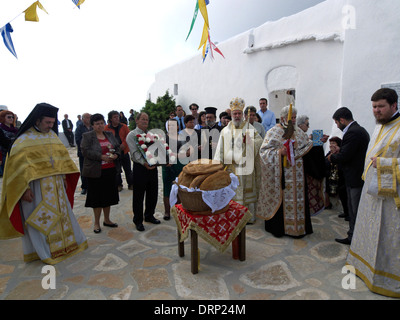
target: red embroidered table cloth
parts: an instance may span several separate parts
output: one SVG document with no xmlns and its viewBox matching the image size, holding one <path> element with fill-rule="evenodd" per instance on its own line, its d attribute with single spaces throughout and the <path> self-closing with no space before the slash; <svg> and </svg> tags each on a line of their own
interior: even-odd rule
<svg viewBox="0 0 400 320">
<path fill-rule="evenodd" d="M 185 241 L 189 235 L 189 230 L 193 230 L 197 232 L 199 236 L 212 245 L 221 252 L 224 252 L 231 243 L 238 235 L 246 225 L 251 218 L 251 214 L 246 207 L 232 200 L 229 202 L 229 209 L 224 213 L 213 215 L 195 215 L 191 214 L 183 208 L 181 204 L 175 205 L 171 211 L 177 225 L 180 236 L 180 242 Z"/>
</svg>

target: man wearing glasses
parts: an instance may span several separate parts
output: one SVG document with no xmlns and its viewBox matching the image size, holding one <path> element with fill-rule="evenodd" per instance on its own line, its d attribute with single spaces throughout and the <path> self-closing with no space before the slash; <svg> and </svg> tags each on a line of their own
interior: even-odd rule
<svg viewBox="0 0 400 320">
<path fill-rule="evenodd" d="M 191 111 L 192 115 L 194 118 L 194 125 L 196 126 L 198 123 L 198 118 L 199 114 L 198 113 L 199 107 L 196 103 L 192 103 L 189 107 L 190 111 Z"/>
</svg>

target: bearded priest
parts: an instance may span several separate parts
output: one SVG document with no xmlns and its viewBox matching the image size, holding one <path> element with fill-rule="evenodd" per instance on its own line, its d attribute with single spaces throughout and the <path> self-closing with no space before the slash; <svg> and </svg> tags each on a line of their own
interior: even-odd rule
<svg viewBox="0 0 400 320">
<path fill-rule="evenodd" d="M 72 210 L 74 198 L 74 193 L 79 177 L 79 170 L 61 141 L 57 135 L 58 130 L 57 116 L 58 108 L 45 103 L 39 103 L 32 111 L 21 126 L 16 138 L 10 149 L 6 162 L 2 188 L 0 219 L 0 239 L 7 239 L 22 237 L 24 261 L 28 262 L 41 259 L 45 264 L 55 264 L 87 248 L 87 240 L 78 223 Z"/>
<path fill-rule="evenodd" d="M 307 193 L 307 185 L 304 173 L 303 156 L 307 154 L 313 146 L 313 142 L 308 138 L 307 134 L 296 125 L 297 110 L 291 105 L 283 108 L 280 115 L 280 123 L 268 130 L 260 150 L 261 168 L 261 184 L 257 209 L 257 216 L 265 220 L 265 230 L 277 237 L 281 237 L 285 235 L 296 237 L 302 237 L 313 232 L 310 215 Z"/>
<path fill-rule="evenodd" d="M 263 140 L 257 131 L 248 121 L 244 121 L 243 112 L 245 105 L 245 101 L 240 98 L 236 98 L 231 101 L 230 106 L 232 119 L 227 126 L 222 129 L 215 154 L 214 159 L 219 161 L 224 164 L 227 171 L 235 174 L 239 180 L 239 185 L 236 190 L 236 194 L 233 200 L 248 208 L 253 216 L 249 223 L 255 223 L 255 208 L 257 201 L 259 186 L 259 150 Z"/>
<path fill-rule="evenodd" d="M 398 109 L 398 95 L 395 90 L 384 88 L 374 93 L 372 97 L 372 109 L 377 125 L 370 142 L 366 157 L 363 178 L 365 182 L 362 191 L 353 238 L 347 259 L 347 264 L 353 267 L 353 271 L 362 279 L 370 290 L 376 293 L 391 297 L 400 298 L 400 168 L 400 115 Z"/>
</svg>

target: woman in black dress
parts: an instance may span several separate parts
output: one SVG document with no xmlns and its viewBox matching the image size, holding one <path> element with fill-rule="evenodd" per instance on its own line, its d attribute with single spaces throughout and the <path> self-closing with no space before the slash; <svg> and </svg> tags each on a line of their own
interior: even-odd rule
<svg viewBox="0 0 400 320">
<path fill-rule="evenodd" d="M 119 200 L 118 188 L 116 180 L 116 175 L 120 169 L 120 165 L 118 159 L 120 155 L 120 151 L 119 144 L 111 132 L 104 131 L 105 125 L 105 121 L 103 115 L 99 114 L 93 114 L 90 120 L 93 130 L 83 134 L 83 138 L 81 144 L 81 148 L 84 158 L 84 162 L 82 175 L 88 178 L 88 187 L 85 207 L 89 207 L 93 208 L 95 221 L 94 224 L 94 232 L 97 233 L 101 232 L 100 223 L 101 212 L 103 211 L 104 215 L 104 220 L 103 225 L 109 227 L 117 227 L 118 225 L 110 220 L 110 206 L 118 204 Z"/>
</svg>

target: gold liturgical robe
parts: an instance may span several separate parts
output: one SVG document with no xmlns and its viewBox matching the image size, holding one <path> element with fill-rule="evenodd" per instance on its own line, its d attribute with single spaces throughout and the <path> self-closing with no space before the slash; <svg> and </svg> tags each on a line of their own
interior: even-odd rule
<svg viewBox="0 0 400 320">
<path fill-rule="evenodd" d="M 243 122 L 237 129 L 232 122 L 232 120 L 221 132 L 214 159 L 218 160 L 226 166 L 226 170 L 235 174 L 239 180 L 239 185 L 236 191 L 236 196 L 232 199 L 240 204 L 246 206 L 255 215 L 255 203 L 257 202 L 259 185 L 259 150 L 262 143 L 262 139 L 255 128 L 247 122 Z"/>
<path fill-rule="evenodd" d="M 400 117 L 387 124 L 377 126 L 373 134 L 367 154 L 365 164 L 364 178 L 365 182 L 361 196 L 353 238 L 347 259 L 347 264 L 354 267 L 356 273 L 365 283 L 371 291 L 387 296 L 400 298 Z M 371 157 L 378 157 L 377 168 L 372 168 Z"/>
<path fill-rule="evenodd" d="M 306 234 L 305 225 L 305 197 L 307 196 L 305 192 L 305 181 L 303 163 L 302 157 L 311 150 L 313 144 L 304 132 L 296 126 L 293 138 L 295 140 L 294 147 L 294 151 L 295 161 L 294 166 L 289 165 L 284 168 L 280 149 L 282 149 L 286 140 L 282 137 L 284 134 L 284 128 L 279 124 L 267 131 L 266 136 L 260 150 L 261 166 L 261 182 L 256 215 L 265 220 L 269 220 L 274 217 L 281 205 L 283 205 L 284 233 L 293 236 L 300 236 Z M 285 186 L 282 185 L 282 175 L 284 175 Z"/>
<path fill-rule="evenodd" d="M 39 258 L 45 262 L 51 264 L 59 262 L 73 253 L 77 253 L 87 247 L 86 238 L 80 228 L 72 211 L 74 193 L 79 176 L 79 171 L 69 155 L 68 151 L 54 132 L 42 133 L 31 128 L 19 137 L 14 143 L 6 161 L 2 187 L 0 221 L 0 239 L 9 239 L 23 236 L 24 260 L 29 261 Z M 29 187 L 32 191 L 35 199 L 31 203 L 20 200 L 23 194 Z M 67 183 L 67 190 L 64 185 L 64 177 Z"/>
</svg>

